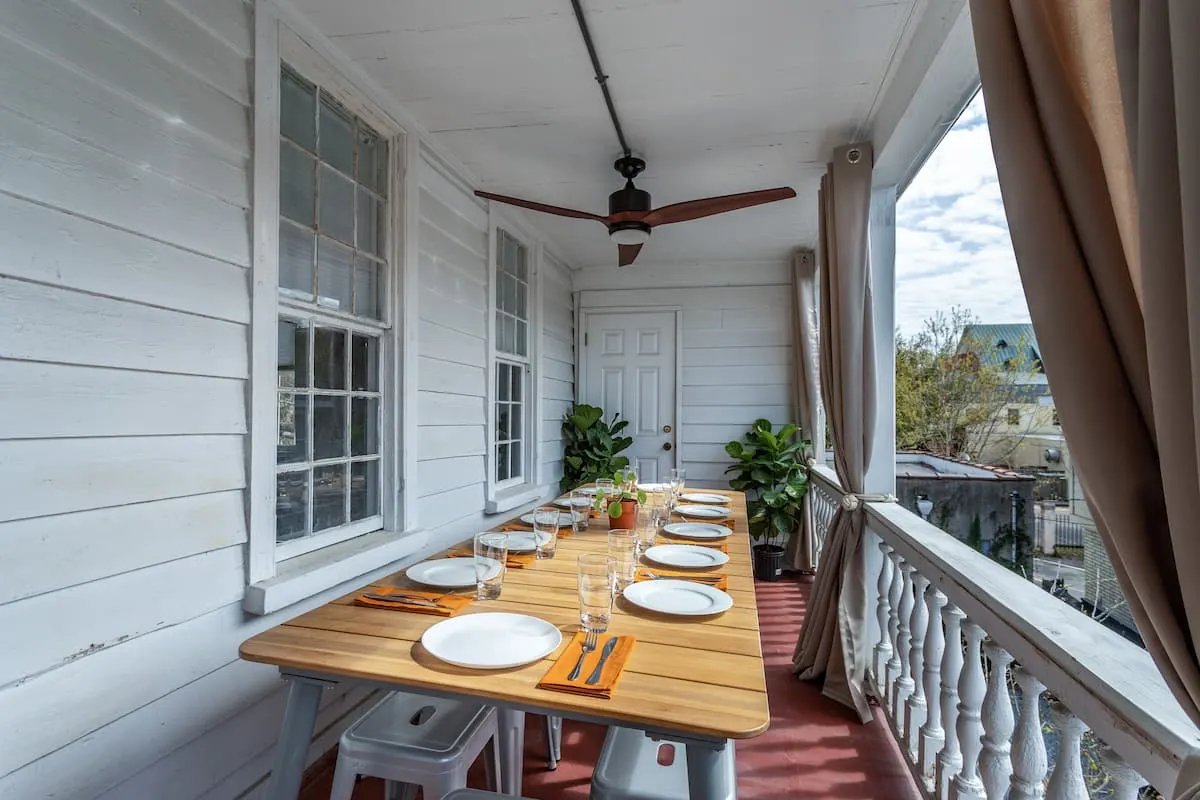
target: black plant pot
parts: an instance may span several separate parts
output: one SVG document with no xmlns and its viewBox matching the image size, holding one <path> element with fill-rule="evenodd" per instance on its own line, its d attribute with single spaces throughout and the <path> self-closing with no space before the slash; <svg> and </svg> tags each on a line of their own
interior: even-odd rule
<svg viewBox="0 0 1200 800">
<path fill-rule="evenodd" d="M 785 548 L 779 545 L 759 544 L 752 547 L 753 570 L 755 579 L 765 581 L 776 581 L 781 577 Z"/>
</svg>

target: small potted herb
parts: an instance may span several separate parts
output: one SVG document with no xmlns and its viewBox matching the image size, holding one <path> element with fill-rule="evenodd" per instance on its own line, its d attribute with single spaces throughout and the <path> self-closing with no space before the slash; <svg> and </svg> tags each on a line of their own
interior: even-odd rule
<svg viewBox="0 0 1200 800">
<path fill-rule="evenodd" d="M 810 442 L 802 438 L 798 426 L 787 423 L 776 433 L 770 420 L 758 419 L 741 441 L 730 441 L 724 449 L 736 462 L 725 470 L 738 473 L 730 482 L 731 488 L 748 493 L 748 519 L 751 536 L 759 542 L 752 547 L 754 575 L 759 580 L 775 581 L 781 576 L 785 549 L 781 543 L 795 533 L 800 523 L 804 497 L 808 487 L 808 470 L 804 459 Z"/>
<path fill-rule="evenodd" d="M 611 496 L 601 493 L 597 495 L 594 506 L 597 511 L 606 510 L 609 518 L 611 529 L 636 529 L 638 506 L 646 501 L 646 492 L 637 488 L 637 475 L 631 470 L 618 470 L 613 476 L 615 488 Z"/>
</svg>

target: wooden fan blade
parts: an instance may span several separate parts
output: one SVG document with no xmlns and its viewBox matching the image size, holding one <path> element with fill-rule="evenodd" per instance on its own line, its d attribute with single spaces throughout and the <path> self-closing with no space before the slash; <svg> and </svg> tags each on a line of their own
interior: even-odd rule
<svg viewBox="0 0 1200 800">
<path fill-rule="evenodd" d="M 638 255 L 644 245 L 638 244 L 636 245 L 618 245 L 618 266 L 623 267 L 632 264 Z"/>
<path fill-rule="evenodd" d="M 476 190 L 475 195 L 493 201 L 525 208 L 535 211 L 564 217 L 586 219 L 605 222 L 605 217 L 589 212 L 560 207 L 523 199 Z"/>
<path fill-rule="evenodd" d="M 653 226 L 689 221 L 705 217 L 796 197 L 796 192 L 788 186 L 770 189 L 700 199 L 668 205 L 648 212 L 641 220 L 647 224 Z"/>
</svg>

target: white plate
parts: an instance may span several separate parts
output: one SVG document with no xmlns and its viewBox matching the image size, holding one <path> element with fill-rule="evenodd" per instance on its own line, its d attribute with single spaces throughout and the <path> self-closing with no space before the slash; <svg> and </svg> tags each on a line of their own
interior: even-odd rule
<svg viewBox="0 0 1200 800">
<path fill-rule="evenodd" d="M 425 585 L 442 588 L 459 588 L 475 586 L 476 580 L 474 557 L 457 557 L 431 560 L 419 563 L 407 569 L 406 574 L 411 580 Z M 497 570 L 501 567 L 497 561 L 493 569 Z"/>
<path fill-rule="evenodd" d="M 561 634 L 555 626 L 536 617 L 510 613 L 481 613 L 449 618 L 428 628 L 421 637 L 421 643 L 431 655 L 453 665 L 477 669 L 501 669 L 515 667 L 541 660 L 555 650 L 561 642 Z"/>
<path fill-rule="evenodd" d="M 729 528 L 719 525 L 710 523 L 683 522 L 679 523 L 670 523 L 664 526 L 664 532 L 685 538 L 709 540 L 721 539 L 729 536 L 733 533 Z"/>
<path fill-rule="evenodd" d="M 538 544 L 544 544 L 550 540 L 549 534 L 539 534 L 537 540 L 533 531 L 513 531 L 505 533 L 508 537 L 508 550 L 515 553 L 532 552 L 536 550 Z M 567 515 L 566 526 L 571 524 L 569 515 Z M 529 523 L 533 522 L 531 513 L 530 518 Z"/>
<path fill-rule="evenodd" d="M 710 493 L 697 492 L 695 493 L 685 493 L 680 495 L 680 499 L 689 503 L 712 504 L 728 504 L 731 502 L 729 498 L 722 495 Z"/>
<path fill-rule="evenodd" d="M 573 517 L 570 511 L 558 511 L 558 523 L 559 527 L 563 527 L 570 526 L 573 522 Z M 536 512 L 531 512 L 521 516 L 520 520 L 526 524 L 533 525 Z"/>
<path fill-rule="evenodd" d="M 638 488 L 644 491 L 654 493 L 660 493 L 665 491 L 666 484 L 662 483 L 638 483 Z"/>
<path fill-rule="evenodd" d="M 632 603 L 645 609 L 671 615 L 688 616 L 710 615 L 724 612 L 734 605 L 730 595 L 710 586 L 692 581 L 668 579 L 641 581 L 630 585 L 623 591 L 623 596 Z"/>
<path fill-rule="evenodd" d="M 569 509 L 573 507 L 578 508 L 587 508 L 592 506 L 593 502 L 591 499 L 584 497 L 577 498 L 563 497 L 555 500 L 554 505 L 565 509 Z"/>
<path fill-rule="evenodd" d="M 716 548 L 694 545 L 670 544 L 653 546 L 645 551 L 644 556 L 657 563 L 683 569 L 696 568 L 705 568 L 725 565 L 729 560 L 729 556 Z"/>
<path fill-rule="evenodd" d="M 724 519 L 731 516 L 731 512 L 727 509 L 721 507 L 708 505 L 683 504 L 676 506 L 676 512 L 684 516 L 708 519 Z"/>
</svg>

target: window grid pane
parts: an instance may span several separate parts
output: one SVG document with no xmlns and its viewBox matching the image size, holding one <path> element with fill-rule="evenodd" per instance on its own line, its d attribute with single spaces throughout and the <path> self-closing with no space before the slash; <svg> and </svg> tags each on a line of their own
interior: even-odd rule
<svg viewBox="0 0 1200 800">
<path fill-rule="evenodd" d="M 523 357 L 529 356 L 528 311 L 529 303 L 528 258 L 526 248 L 503 229 L 499 229 L 497 234 L 496 257 L 497 266 L 495 283 L 496 331 L 497 352 Z"/>
<path fill-rule="evenodd" d="M 525 471 L 523 458 L 526 427 L 524 418 L 525 406 L 521 399 L 524 395 L 525 365 L 504 361 L 497 361 L 497 392 L 494 404 L 495 422 L 495 479 L 497 483 L 522 479 Z"/>
<path fill-rule="evenodd" d="M 379 351 L 381 338 L 312 320 L 281 317 L 279 324 L 279 430 L 277 448 L 276 539 L 281 543 L 380 515 L 381 511 L 382 401 Z"/>
</svg>

